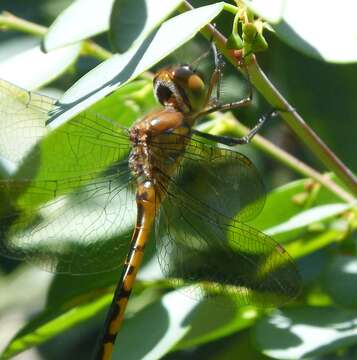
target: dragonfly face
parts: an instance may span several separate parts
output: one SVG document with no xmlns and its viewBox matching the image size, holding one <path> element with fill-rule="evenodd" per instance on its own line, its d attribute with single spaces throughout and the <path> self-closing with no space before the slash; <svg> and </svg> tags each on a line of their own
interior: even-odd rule
<svg viewBox="0 0 357 360">
<path fill-rule="evenodd" d="M 166 107 L 172 107 L 184 113 L 190 113 L 199 111 L 205 106 L 206 92 L 206 87 L 202 77 L 198 74 L 188 65 L 179 65 L 174 67 L 162 69 L 156 75 L 154 79 L 154 92 L 159 102 Z"/>
</svg>

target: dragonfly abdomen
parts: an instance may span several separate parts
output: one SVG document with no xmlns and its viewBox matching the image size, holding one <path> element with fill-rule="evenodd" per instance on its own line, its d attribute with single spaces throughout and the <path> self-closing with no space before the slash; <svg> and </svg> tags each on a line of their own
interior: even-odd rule
<svg viewBox="0 0 357 360">
<path fill-rule="evenodd" d="M 113 349 L 113 346 L 118 332 L 122 324 L 126 307 L 140 266 L 142 261 L 146 244 L 149 238 L 149 236 L 156 213 L 156 209 L 159 205 L 153 184 L 148 180 L 138 184 L 136 199 L 138 211 L 137 216 L 137 220 L 132 238 L 129 252 L 125 261 L 124 267 L 119 284 L 115 292 L 110 309 L 108 313 L 105 325 L 105 330 L 102 335 L 102 339 L 94 360 L 110 360 Z"/>
</svg>

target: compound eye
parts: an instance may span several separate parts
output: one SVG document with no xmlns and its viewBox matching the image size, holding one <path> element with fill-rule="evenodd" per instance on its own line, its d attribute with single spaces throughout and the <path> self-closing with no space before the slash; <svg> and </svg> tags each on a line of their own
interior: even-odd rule
<svg viewBox="0 0 357 360">
<path fill-rule="evenodd" d="M 177 67 L 174 71 L 173 76 L 175 80 L 184 81 L 182 82 L 187 82 L 187 80 L 190 76 L 195 74 L 191 67 L 188 65 L 183 65 L 179 67 Z"/>
<path fill-rule="evenodd" d="M 178 67 L 174 70 L 173 75 L 174 76 L 173 80 L 180 84 L 182 88 L 186 91 L 196 92 L 200 92 L 205 89 L 204 88 L 204 83 L 201 77 L 188 65 L 183 65 L 179 67 Z"/>
</svg>

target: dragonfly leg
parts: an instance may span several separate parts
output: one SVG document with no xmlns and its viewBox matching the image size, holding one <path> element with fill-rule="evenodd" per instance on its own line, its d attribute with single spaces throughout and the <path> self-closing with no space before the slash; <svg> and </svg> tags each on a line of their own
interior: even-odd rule
<svg viewBox="0 0 357 360">
<path fill-rule="evenodd" d="M 221 80 L 224 66 L 224 62 L 222 56 L 218 51 L 216 47 L 214 42 L 212 40 L 211 44 L 212 52 L 213 52 L 214 62 L 215 67 L 213 72 L 210 78 L 209 88 L 208 88 L 206 96 L 205 107 L 206 107 L 210 105 L 210 107 L 215 106 L 218 104 L 220 98 L 221 88 Z M 212 93 L 215 87 L 216 87 L 216 96 L 212 99 L 211 100 Z"/>
<path fill-rule="evenodd" d="M 268 119 L 277 115 L 279 110 L 273 109 L 268 113 L 264 115 L 259 119 L 257 123 L 249 132 L 249 133 L 242 137 L 237 138 L 226 136 L 219 136 L 206 133 L 193 129 L 192 132 L 196 135 L 206 139 L 210 140 L 229 146 L 248 144 L 257 132 L 261 129 L 264 124 Z"/>
<path fill-rule="evenodd" d="M 219 103 L 220 94 L 220 86 L 222 70 L 221 66 L 214 71 L 210 82 L 210 86 L 208 90 L 207 95 L 211 96 L 214 87 L 217 83 L 217 94 L 216 98 L 210 101 L 208 99 L 207 104 L 211 106 L 209 106 L 202 111 L 197 114 L 196 118 L 198 118 L 217 111 L 223 111 L 236 109 L 242 107 L 249 105 L 252 101 L 253 97 L 253 90 L 252 85 L 250 81 L 249 74 L 246 68 L 244 68 L 248 82 L 248 94 L 244 98 L 237 101 L 223 104 Z"/>
</svg>

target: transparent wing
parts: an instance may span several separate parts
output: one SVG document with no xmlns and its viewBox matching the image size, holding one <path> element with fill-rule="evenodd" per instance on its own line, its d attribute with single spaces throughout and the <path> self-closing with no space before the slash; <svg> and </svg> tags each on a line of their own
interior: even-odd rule
<svg viewBox="0 0 357 360">
<path fill-rule="evenodd" d="M 162 205 L 156 224 L 155 234 L 158 242 L 159 260 L 163 272 L 171 278 L 186 283 L 200 283 L 200 287 L 205 290 L 205 294 L 223 294 L 230 295 L 240 304 L 254 304 L 260 306 L 276 306 L 293 298 L 298 294 L 300 287 L 300 278 L 294 262 L 283 248 L 270 237 L 240 221 L 249 218 L 260 210 L 262 205 L 260 201 L 262 188 L 259 180 L 251 177 L 256 173 L 250 161 L 241 155 L 229 150 L 213 148 L 207 145 L 192 142 L 175 177 L 164 180 L 164 174 L 159 182 L 166 195 Z M 258 189 L 258 194 L 244 194 L 240 196 L 237 192 L 247 192 Z M 249 204 L 248 199 L 253 200 L 253 207 Z M 254 186 L 247 181 L 253 179 Z M 235 210 L 238 214 L 233 219 Z M 217 180 L 223 177 L 223 182 Z"/>
<path fill-rule="evenodd" d="M 127 244 L 134 221 L 132 177 L 128 168 L 126 158 L 130 149 L 127 130 L 116 123 L 102 117 L 88 113 L 83 113 L 50 133 L 45 125 L 49 113 L 54 107 L 54 99 L 28 92 L 13 85 L 0 81 L 0 147 L 1 155 L 14 162 L 17 166 L 9 178 L 0 180 L 1 201 L 0 210 L 0 253 L 7 256 L 26 259 L 52 271 L 79 273 L 97 272 L 111 269 L 120 265 L 124 255 L 123 247 L 117 244 Z M 118 241 L 117 237 L 125 237 L 124 241 Z"/>
<path fill-rule="evenodd" d="M 193 196 L 221 214 L 230 218 L 235 217 L 237 220 L 245 222 L 254 218 L 260 213 L 264 206 L 265 200 L 265 191 L 263 183 L 259 174 L 253 163 L 245 156 L 241 153 L 224 148 L 218 148 L 201 142 L 194 137 L 188 144 L 183 155 L 183 159 L 176 171 L 174 176 L 174 180 L 177 185 L 186 192 L 188 196 Z M 175 144 L 182 142 L 180 135 L 176 135 L 177 139 L 172 144 L 166 143 L 157 145 L 165 148 L 168 158 L 176 159 L 180 156 Z M 164 171 L 165 165 L 162 166 L 158 165 L 164 176 L 169 177 Z M 166 182 L 163 178 L 161 182 Z"/>
<path fill-rule="evenodd" d="M 36 142 L 48 132 L 45 126 L 45 123 L 48 117 L 48 112 L 55 108 L 55 100 L 49 97 L 44 96 L 29 92 L 10 83 L 4 80 L 0 79 L 0 156 L 1 156 L 16 163 L 20 161 L 27 152 L 33 147 Z"/>
<path fill-rule="evenodd" d="M 24 182 L 1 182 L 0 186 L 5 190 L 0 215 L 0 253 L 9 257 L 24 259 L 49 271 L 74 274 L 93 273 L 110 270 L 120 266 L 126 254 L 136 215 L 134 191 L 131 185 L 131 176 L 128 170 L 119 174 L 98 176 L 88 183 L 88 178 L 63 179 L 56 182 L 55 187 L 53 181 L 39 181 L 31 182 L 29 187 L 19 196 L 24 187 Z"/>
<path fill-rule="evenodd" d="M 129 149 L 128 130 L 116 122 L 97 114 L 89 112 L 83 112 L 60 127 L 52 131 L 46 126 L 46 122 L 49 118 L 49 113 L 56 108 L 55 100 L 46 96 L 27 91 L 0 79 L 0 156 L 13 162 L 19 166 L 17 176 L 23 178 L 34 177 L 46 179 L 53 178 L 58 178 L 57 174 L 68 177 L 76 176 L 90 172 L 103 170 L 111 164 L 125 157 Z"/>
</svg>

